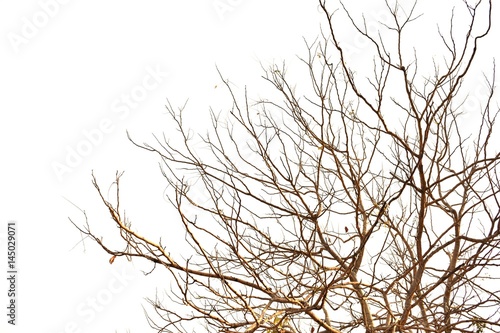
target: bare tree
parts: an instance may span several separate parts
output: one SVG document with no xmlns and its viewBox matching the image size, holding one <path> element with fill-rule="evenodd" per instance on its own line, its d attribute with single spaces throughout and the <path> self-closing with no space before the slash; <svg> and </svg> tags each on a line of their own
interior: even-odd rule
<svg viewBox="0 0 500 333">
<path fill-rule="evenodd" d="M 323 0 L 319 4 L 326 17 L 326 28 L 318 40 L 307 46 L 308 54 L 302 60 L 309 77 L 309 94 L 298 94 L 287 78 L 286 66 L 270 66 L 263 77 L 281 97 L 272 101 L 263 99 L 254 103 L 246 95 L 241 99 L 224 79 L 233 104 L 227 119 L 212 111 L 209 134 L 195 136 L 185 124 L 185 108 L 166 107 L 177 126 L 179 137 L 155 136 L 155 144 L 134 144 L 161 157 L 163 174 L 170 187 L 169 200 L 178 213 L 179 228 L 183 228 L 192 253 L 182 255 L 156 239 L 148 239 L 132 228 L 119 206 L 119 173 L 116 178 L 117 192 L 113 204 L 104 197 L 95 177 L 92 181 L 118 230 L 123 246 L 109 245 L 85 223 L 75 225 L 114 258 L 121 256 L 144 258 L 156 268 L 166 269 L 175 282 L 166 303 L 158 297 L 149 300 L 152 306 L 147 315 L 151 325 L 160 332 L 202 331 L 219 332 L 496 332 L 500 331 L 500 279 L 499 154 L 495 146 L 494 124 L 499 111 L 493 102 L 495 74 L 494 61 L 483 79 L 489 94 L 475 110 L 469 110 L 468 126 L 478 125 L 470 134 L 461 125 L 469 80 L 478 80 L 470 74 L 480 45 L 491 29 L 491 1 L 462 2 L 445 18 L 446 29 L 438 26 L 434 37 L 444 49 L 443 54 L 430 60 L 432 72 L 412 46 L 407 30 L 421 22 L 417 4 L 404 8 L 397 2 L 385 6 L 391 21 L 379 23 L 380 33 L 369 32 L 366 19 L 356 19 L 341 2 L 338 12 Z M 344 15 L 356 33 L 370 43 L 363 52 L 371 58 L 370 73 L 352 69 L 335 18 Z M 458 13 L 468 18 L 456 20 Z"/>
</svg>

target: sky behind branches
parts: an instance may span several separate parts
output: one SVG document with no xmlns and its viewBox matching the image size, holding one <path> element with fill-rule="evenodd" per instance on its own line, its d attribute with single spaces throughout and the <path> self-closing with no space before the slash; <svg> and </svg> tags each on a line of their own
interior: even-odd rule
<svg viewBox="0 0 500 333">
<path fill-rule="evenodd" d="M 93 170 L 105 193 L 113 194 L 112 184 L 116 170 L 126 171 L 122 180 L 123 206 L 133 222 L 141 223 L 149 235 L 163 234 L 173 249 L 182 233 L 176 226 L 175 216 L 163 197 L 166 185 L 160 174 L 156 157 L 134 147 L 127 139 L 126 130 L 140 143 L 153 140 L 151 133 L 169 132 L 174 129 L 164 106 L 168 99 L 174 107 L 182 106 L 188 98 L 189 120 L 196 129 L 204 131 L 210 105 L 216 112 L 230 107 L 230 98 L 217 72 L 216 66 L 241 94 L 246 87 L 256 99 L 272 88 L 260 78 L 263 67 L 286 60 L 289 74 L 300 84 L 308 82 L 293 71 L 299 63 L 296 55 L 307 57 L 304 40 L 312 43 L 326 22 L 315 1 L 213 0 L 175 1 L 84 1 L 41 0 L 0 3 L 1 54 L 0 71 L 0 129 L 2 162 L 0 166 L 0 245 L 3 253 L 6 246 L 6 221 L 15 220 L 18 224 L 19 298 L 18 327 L 7 326 L 3 310 L 0 332 L 121 332 L 148 332 L 141 304 L 148 308 L 142 298 L 168 287 L 167 275 L 160 273 L 144 277 L 139 270 L 152 268 L 119 258 L 110 266 L 107 256 L 90 241 L 80 243 L 79 233 L 68 221 L 69 215 L 77 222 L 84 221 L 80 208 L 86 211 L 90 222 L 105 234 L 114 232 L 114 227 L 104 221 L 106 213 L 90 181 Z M 433 31 L 435 20 L 449 17 L 449 13 L 432 1 L 424 0 L 416 8 L 425 15 L 414 25 L 426 28 L 416 31 L 407 42 L 433 49 L 428 33 Z M 362 8 L 370 28 L 385 18 L 383 1 L 362 0 L 351 7 L 360 18 Z M 494 18 L 491 36 L 481 45 L 480 64 L 485 71 L 491 69 L 490 61 L 498 52 L 493 46 L 500 36 L 500 30 Z M 360 69 L 367 68 L 362 62 L 366 44 L 346 30 L 347 48 Z M 478 73 L 477 80 L 472 80 L 468 109 L 473 110 L 485 92 Z M 0 303 L 5 300 L 6 280 L 0 281 Z"/>
</svg>

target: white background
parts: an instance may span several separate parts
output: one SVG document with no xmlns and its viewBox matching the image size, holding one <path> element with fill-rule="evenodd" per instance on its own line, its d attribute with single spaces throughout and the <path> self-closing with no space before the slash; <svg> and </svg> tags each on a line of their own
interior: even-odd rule
<svg viewBox="0 0 500 333">
<path fill-rule="evenodd" d="M 165 184 L 159 172 L 156 156 L 134 147 L 127 139 L 125 129 L 140 143 L 153 140 L 151 133 L 171 130 L 172 124 L 164 113 L 167 98 L 175 108 L 189 99 L 188 108 L 191 119 L 205 119 L 210 105 L 217 111 L 231 104 L 216 71 L 216 65 L 240 92 L 247 86 L 254 97 L 270 89 L 260 78 L 261 66 L 285 60 L 296 65 L 296 54 L 306 56 L 304 38 L 312 43 L 325 19 L 318 11 L 316 1 L 213 0 L 175 1 L 160 0 L 138 1 L 68 1 L 42 0 L 38 1 L 0 1 L 0 148 L 0 219 L 1 267 L 5 265 L 5 224 L 12 219 L 18 222 L 18 309 L 17 326 L 6 325 L 5 306 L 7 285 L 3 273 L 0 285 L 0 332 L 42 332 L 51 333 L 74 332 L 149 332 L 141 306 L 149 307 L 143 299 L 169 286 L 164 274 L 145 277 L 137 269 L 145 267 L 119 257 L 112 266 L 108 262 L 109 256 L 89 241 L 79 244 L 80 236 L 67 217 L 80 224 L 84 221 L 82 213 L 66 199 L 87 212 L 91 224 L 108 232 L 114 231 L 106 223 L 106 213 L 90 181 L 93 169 L 106 194 L 117 169 L 125 172 L 122 182 L 123 204 L 131 218 L 152 234 L 164 233 L 174 252 L 176 248 L 176 237 L 182 237 L 181 231 L 176 229 L 175 216 L 163 198 Z M 369 19 L 375 20 L 383 8 L 382 2 L 359 1 L 355 9 L 363 9 Z M 498 41 L 498 28 L 495 24 L 483 54 L 485 70 L 491 69 L 488 63 L 496 52 L 492 45 Z M 446 16 L 433 1 L 423 1 L 417 8 L 431 18 Z M 124 108 L 124 95 L 147 91 L 133 107 Z M 68 165 L 70 151 L 87 148 L 86 155 Z M 432 45 L 423 33 L 410 37 L 416 42 Z M 53 168 L 58 162 L 69 167 L 59 177 Z M 353 40 L 354 55 L 362 53 L 363 45 Z M 482 92 L 479 84 L 471 89 L 472 98 Z M 161 72 L 157 81 L 151 80 L 150 71 Z M 141 88 L 145 79 L 150 90 Z M 98 303 L 95 309 L 91 305 L 93 297 Z M 198 125 L 202 130 L 207 122 L 200 121 Z M 88 134 L 95 140 L 89 147 Z M 434 25 L 423 25 L 431 30 Z"/>
</svg>

